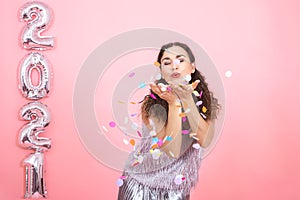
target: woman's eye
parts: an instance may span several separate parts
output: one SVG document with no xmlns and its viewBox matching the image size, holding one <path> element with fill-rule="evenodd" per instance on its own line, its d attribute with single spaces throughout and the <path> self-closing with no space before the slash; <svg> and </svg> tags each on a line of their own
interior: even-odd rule
<svg viewBox="0 0 300 200">
<path fill-rule="evenodd" d="M 163 65 L 167 65 L 171 64 L 171 62 L 164 62 Z"/>
<path fill-rule="evenodd" d="M 179 59 L 180 63 L 185 61 L 184 60 L 184 59 Z"/>
</svg>

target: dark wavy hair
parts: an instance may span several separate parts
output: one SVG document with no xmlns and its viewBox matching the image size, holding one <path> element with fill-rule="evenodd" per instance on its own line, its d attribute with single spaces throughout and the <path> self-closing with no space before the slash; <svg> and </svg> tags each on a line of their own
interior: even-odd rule
<svg viewBox="0 0 300 200">
<path fill-rule="evenodd" d="M 195 89 L 200 94 L 202 90 L 202 94 L 199 98 L 193 95 L 195 102 L 202 100 L 202 105 L 198 107 L 200 113 L 202 112 L 205 117 L 201 115 L 205 120 L 209 120 L 216 119 L 221 106 L 218 102 L 217 98 L 214 97 L 213 93 L 209 91 L 207 82 L 204 76 L 195 68 L 195 72 L 191 74 L 191 79 L 189 83 L 191 83 L 197 80 L 201 81 Z M 152 96 L 146 95 L 143 101 L 141 108 L 141 114 L 144 119 L 148 118 L 153 115 L 159 118 L 163 115 L 162 109 L 151 109 L 151 107 L 157 104 L 161 106 L 165 109 L 166 113 L 166 120 L 167 122 L 168 110 L 168 102 L 162 99 L 157 95 L 150 89 Z M 169 48 L 174 46 L 178 46 L 184 49 L 188 54 L 191 63 L 195 63 L 195 58 L 190 48 L 186 44 L 178 42 L 169 43 L 162 46 L 158 55 L 157 60 L 158 63 L 161 63 L 161 59 L 165 51 Z M 204 114 L 201 110 L 204 105 L 208 109 Z M 160 80 L 156 82 L 165 82 L 164 80 Z M 153 99 L 153 94 L 157 98 Z"/>
</svg>

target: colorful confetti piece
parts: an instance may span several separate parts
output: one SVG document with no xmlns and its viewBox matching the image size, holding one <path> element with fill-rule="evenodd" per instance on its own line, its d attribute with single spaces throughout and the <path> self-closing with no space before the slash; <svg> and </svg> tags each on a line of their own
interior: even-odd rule
<svg viewBox="0 0 300 200">
<path fill-rule="evenodd" d="M 157 143 L 160 148 L 163 144 L 163 142 L 160 138 L 159 141 Z"/>
<path fill-rule="evenodd" d="M 129 143 L 133 146 L 135 146 L 135 140 L 134 139 L 130 139 Z"/>
<path fill-rule="evenodd" d="M 119 99 L 118 103 L 122 104 L 126 104 L 125 103 L 124 101 L 120 101 Z"/>
<path fill-rule="evenodd" d="M 127 176 L 120 176 L 120 179 L 124 179 L 123 180 L 127 178 Z"/>
<path fill-rule="evenodd" d="M 159 159 L 159 158 L 161 155 L 162 154 L 160 150 L 158 149 L 154 149 L 151 154 L 153 159 Z"/>
<path fill-rule="evenodd" d="M 123 180 L 122 179 L 118 179 L 116 182 L 116 184 L 119 188 L 120 187 L 123 185 Z"/>
<path fill-rule="evenodd" d="M 158 67 L 160 67 L 160 63 L 156 61 L 153 63 L 153 64 Z"/>
<path fill-rule="evenodd" d="M 142 137 L 142 135 L 140 131 L 137 131 L 138 136 L 141 137 Z"/>
<path fill-rule="evenodd" d="M 129 144 L 128 139 L 127 141 L 124 137 L 123 142 L 126 146 L 127 145 Z"/>
<path fill-rule="evenodd" d="M 196 104 L 196 106 L 198 106 L 202 105 L 203 102 L 201 101 L 197 101 Z"/>
<path fill-rule="evenodd" d="M 186 113 L 180 113 L 179 116 L 182 117 L 186 117 Z"/>
<path fill-rule="evenodd" d="M 184 78 L 186 82 L 189 82 L 191 79 L 191 75 L 189 74 L 187 74 Z"/>
<path fill-rule="evenodd" d="M 174 159 L 175 155 L 171 152 L 173 151 L 169 151 L 169 153 Z"/>
<path fill-rule="evenodd" d="M 156 136 L 156 132 L 157 131 L 153 130 L 149 132 L 150 136 Z"/>
<path fill-rule="evenodd" d="M 187 118 L 185 115 L 183 118 L 182 116 L 182 121 L 185 122 L 186 122 Z"/>
<path fill-rule="evenodd" d="M 109 122 L 109 126 L 112 127 L 112 128 L 116 126 L 116 123 L 114 121 L 110 121 L 112 122 Z"/>
<path fill-rule="evenodd" d="M 180 62 L 180 60 L 179 59 L 175 59 L 174 61 L 174 65 L 178 65 Z"/>
<path fill-rule="evenodd" d="M 199 98 L 201 98 L 203 93 L 203 91 L 201 91 L 199 95 Z"/>
<path fill-rule="evenodd" d="M 192 109 L 189 108 L 185 109 L 185 113 L 189 113 L 191 110 Z"/>
<path fill-rule="evenodd" d="M 152 98 L 156 100 L 156 98 L 154 94 L 152 93 L 150 94 L 151 98 Z"/>
<path fill-rule="evenodd" d="M 197 92 L 199 91 L 194 90 L 193 93 L 196 97 L 199 97 L 201 95 Z"/>
<path fill-rule="evenodd" d="M 189 134 L 189 130 L 182 130 L 182 134 Z"/>
<path fill-rule="evenodd" d="M 108 132 L 108 129 L 104 126 L 102 126 L 103 129 L 107 132 Z"/>
<path fill-rule="evenodd" d="M 129 102 L 132 104 L 136 104 L 137 103 L 133 101 Z"/>
<path fill-rule="evenodd" d="M 197 149 L 197 150 L 201 148 L 201 147 L 199 143 L 196 143 L 191 146 L 196 149 Z"/>
<path fill-rule="evenodd" d="M 176 175 L 175 179 L 174 180 L 175 184 L 178 185 L 182 184 L 183 180 L 183 175 L 179 174 L 181 175 Z"/>
<path fill-rule="evenodd" d="M 160 73 L 156 75 L 155 78 L 156 80 L 160 80 L 162 77 Z"/>
<path fill-rule="evenodd" d="M 134 113 L 129 116 L 133 117 L 137 116 L 137 113 Z"/>
<path fill-rule="evenodd" d="M 152 138 L 152 143 L 156 143 L 160 140 L 156 137 Z"/>
<path fill-rule="evenodd" d="M 204 105 L 202 108 L 202 112 L 205 113 L 206 113 L 207 109 Z"/>
<path fill-rule="evenodd" d="M 138 89 L 139 87 L 141 89 L 146 87 L 148 85 L 144 82 L 142 82 L 138 85 Z"/>
<path fill-rule="evenodd" d="M 130 78 L 134 76 L 135 74 L 135 72 L 131 72 L 128 77 L 130 77 Z"/>
<path fill-rule="evenodd" d="M 206 116 L 202 113 L 200 113 L 201 116 L 205 119 L 206 119 Z"/>
</svg>

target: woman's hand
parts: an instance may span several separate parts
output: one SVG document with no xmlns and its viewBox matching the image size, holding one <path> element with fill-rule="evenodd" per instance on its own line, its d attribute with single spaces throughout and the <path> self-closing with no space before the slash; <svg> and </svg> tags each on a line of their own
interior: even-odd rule
<svg viewBox="0 0 300 200">
<path fill-rule="evenodd" d="M 200 82 L 200 80 L 197 80 L 192 83 L 187 85 L 182 84 L 176 85 L 175 85 L 171 83 L 170 85 L 174 92 L 177 94 L 180 99 L 185 99 L 191 97 L 191 95 L 197 86 Z"/>
<path fill-rule="evenodd" d="M 162 91 L 162 85 L 157 85 L 153 83 L 151 83 L 149 84 L 152 91 L 156 94 L 162 99 L 166 100 L 168 103 L 169 104 L 173 105 L 174 104 L 179 100 L 178 96 L 173 92 L 174 91 L 166 88 L 169 86 L 165 85 L 164 84 L 164 88 Z"/>
</svg>

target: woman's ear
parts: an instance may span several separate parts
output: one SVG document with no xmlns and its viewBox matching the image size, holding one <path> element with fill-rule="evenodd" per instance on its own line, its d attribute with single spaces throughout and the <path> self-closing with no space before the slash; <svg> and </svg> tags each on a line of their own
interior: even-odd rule
<svg viewBox="0 0 300 200">
<path fill-rule="evenodd" d="M 195 67 L 196 69 L 195 64 L 195 63 L 190 64 L 192 65 L 192 73 L 196 72 L 195 71 Z"/>
</svg>

